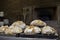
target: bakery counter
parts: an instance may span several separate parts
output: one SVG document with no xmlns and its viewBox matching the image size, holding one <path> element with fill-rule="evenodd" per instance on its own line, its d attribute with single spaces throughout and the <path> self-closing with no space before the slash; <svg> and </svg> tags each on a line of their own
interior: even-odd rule
<svg viewBox="0 0 60 40">
<path fill-rule="evenodd" d="M 4 36 L 0 36 L 0 40 L 56 40 L 58 39 L 53 39 L 41 38 L 28 38 L 16 37 L 12 37 Z"/>
</svg>

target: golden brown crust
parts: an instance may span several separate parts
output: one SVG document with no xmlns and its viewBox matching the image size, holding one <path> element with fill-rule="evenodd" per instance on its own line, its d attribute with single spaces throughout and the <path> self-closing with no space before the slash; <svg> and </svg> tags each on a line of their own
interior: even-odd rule
<svg viewBox="0 0 60 40">
<path fill-rule="evenodd" d="M 30 25 L 41 26 L 46 26 L 46 23 L 41 20 L 33 20 L 30 24 Z"/>
</svg>

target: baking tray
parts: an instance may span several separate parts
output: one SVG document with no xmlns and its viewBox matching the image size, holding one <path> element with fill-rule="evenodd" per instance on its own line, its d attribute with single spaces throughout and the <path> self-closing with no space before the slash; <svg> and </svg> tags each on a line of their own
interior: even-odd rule
<svg viewBox="0 0 60 40">
<path fill-rule="evenodd" d="M 28 38 L 43 38 L 54 39 L 59 38 L 59 36 L 55 36 L 54 34 L 50 34 L 50 35 L 38 33 L 38 34 L 31 35 L 27 35 L 23 33 L 13 34 L 15 35 L 9 35 L 2 33 L 1 32 L 0 36 L 4 36 L 11 37 L 17 37 Z"/>
<path fill-rule="evenodd" d="M 58 38 L 60 36 L 56 36 L 53 34 L 48 35 L 46 34 L 40 34 L 42 33 L 31 35 L 25 35 L 24 33 L 20 34 L 19 33 L 15 35 L 17 36 L 15 37 L 19 37 L 30 38 L 47 38 L 51 39 Z"/>
</svg>

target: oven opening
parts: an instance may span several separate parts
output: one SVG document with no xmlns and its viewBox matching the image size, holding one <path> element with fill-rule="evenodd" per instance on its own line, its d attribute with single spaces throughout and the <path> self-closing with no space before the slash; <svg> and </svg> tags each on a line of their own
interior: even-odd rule
<svg viewBox="0 0 60 40">
<path fill-rule="evenodd" d="M 49 7 L 47 8 L 35 8 L 35 12 L 37 12 L 37 16 L 39 20 L 40 19 L 44 21 L 52 20 L 56 20 L 56 7 Z"/>
</svg>

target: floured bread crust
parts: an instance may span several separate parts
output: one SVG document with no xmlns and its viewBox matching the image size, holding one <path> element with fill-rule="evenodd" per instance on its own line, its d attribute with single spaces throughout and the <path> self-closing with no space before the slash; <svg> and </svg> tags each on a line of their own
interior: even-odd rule
<svg viewBox="0 0 60 40">
<path fill-rule="evenodd" d="M 27 26 L 27 27 L 24 31 L 25 34 L 30 35 L 34 34 L 42 32 L 41 31 L 41 29 L 39 27 L 35 26 Z"/>
<path fill-rule="evenodd" d="M 30 25 L 41 26 L 46 26 L 46 23 L 41 20 L 33 20 L 30 24 Z"/>
</svg>

